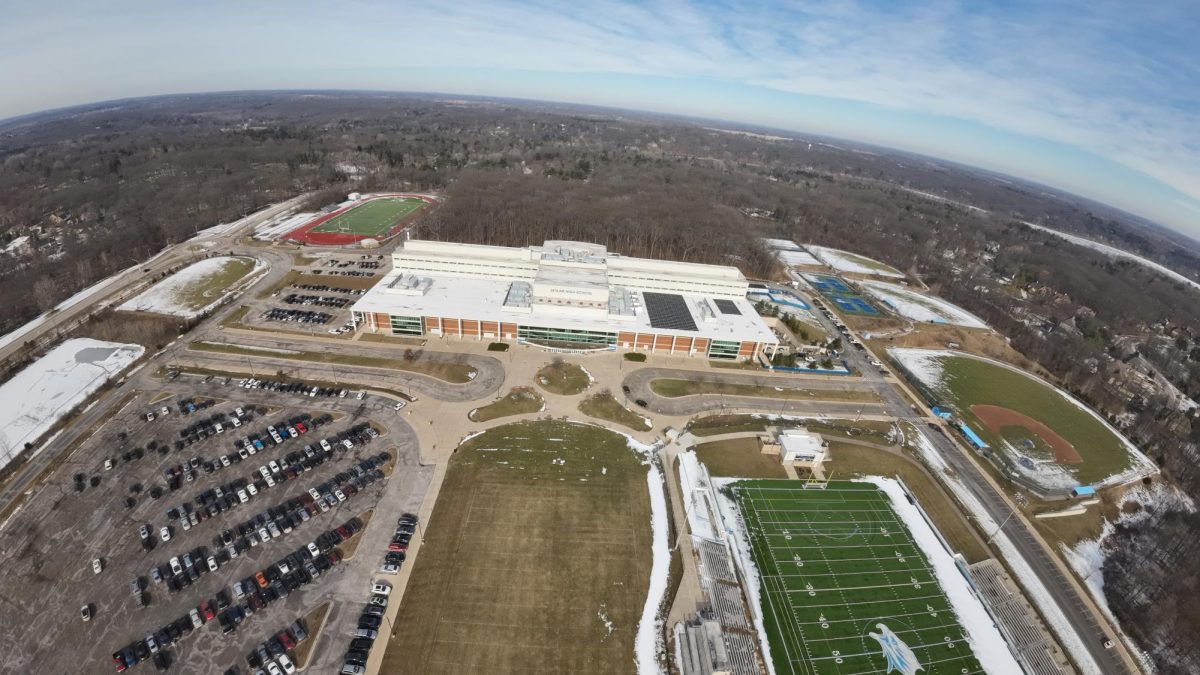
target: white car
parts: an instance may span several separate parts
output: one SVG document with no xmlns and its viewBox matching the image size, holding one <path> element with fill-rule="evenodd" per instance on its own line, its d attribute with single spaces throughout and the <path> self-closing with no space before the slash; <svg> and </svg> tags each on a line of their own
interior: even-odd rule
<svg viewBox="0 0 1200 675">
<path fill-rule="evenodd" d="M 198 610 L 196 608 L 192 608 L 189 612 L 189 616 L 191 621 L 194 628 L 200 628 L 203 624 L 203 620 L 200 615 Z"/>
<path fill-rule="evenodd" d="M 314 559 L 320 556 L 320 551 L 318 547 L 313 542 L 307 543 L 307 549 L 310 554 Z"/>
<path fill-rule="evenodd" d="M 155 414 L 152 412 L 148 413 L 147 413 L 145 418 L 147 422 L 151 422 L 155 420 Z"/>
<path fill-rule="evenodd" d="M 207 558 L 207 564 L 209 571 L 215 572 L 218 568 L 218 564 L 214 555 Z"/>
<path fill-rule="evenodd" d="M 177 575 L 183 573 L 183 568 L 178 557 L 177 556 L 171 558 L 169 562 L 172 572 L 172 573 Z"/>
<path fill-rule="evenodd" d="M 386 596 L 390 595 L 392 588 L 390 584 L 383 582 L 377 582 L 379 581 L 373 583 L 371 590 L 372 593 Z"/>
<path fill-rule="evenodd" d="M 270 460 L 268 464 L 269 468 L 272 473 L 276 473 L 280 472 L 280 468 L 278 463 L 274 460 Z"/>
<path fill-rule="evenodd" d="M 252 496 L 257 495 L 258 491 L 257 487 L 252 483 L 248 483 L 245 489 L 248 494 Z"/>
<path fill-rule="evenodd" d="M 321 448 L 327 452 L 332 452 L 332 447 L 327 439 L 322 439 L 320 442 Z"/>
<path fill-rule="evenodd" d="M 104 470 L 111 470 L 114 465 L 112 458 L 106 458 L 104 464 Z"/>
<path fill-rule="evenodd" d="M 237 492 L 237 496 L 240 502 L 244 503 L 248 501 L 249 497 L 245 489 L 238 489 Z"/>
<path fill-rule="evenodd" d="M 260 527 L 257 531 L 258 536 L 261 542 L 265 542 L 270 541 L 271 537 L 270 533 L 266 527 Z"/>
<path fill-rule="evenodd" d="M 395 405 L 394 406 L 394 410 L 398 411 L 402 409 L 406 406 L 406 402 L 404 401 L 397 401 Z"/>
<path fill-rule="evenodd" d="M 214 424 L 214 427 L 217 434 L 223 433 L 224 429 L 223 425 L 219 422 Z"/>
<path fill-rule="evenodd" d="M 337 489 L 334 493 L 336 497 L 339 502 L 343 502 L 347 499 L 345 495 L 341 489 Z"/>
<path fill-rule="evenodd" d="M 162 526 L 160 529 L 160 537 L 163 542 L 168 542 L 171 538 L 171 532 L 169 526 Z"/>
<path fill-rule="evenodd" d="M 297 669 L 286 654 L 279 656 L 277 660 L 279 664 L 283 669 L 286 674 L 291 675 L 297 672 Z"/>
<path fill-rule="evenodd" d="M 275 662 L 271 661 L 266 663 L 267 672 L 271 675 L 283 675 L 283 672 L 280 668 Z"/>
<path fill-rule="evenodd" d="M 365 391 L 359 391 L 356 396 L 356 400 L 361 400 L 365 397 L 366 393 Z"/>
<path fill-rule="evenodd" d="M 349 439 L 345 439 L 341 442 L 343 446 L 348 449 L 352 449 L 354 447 L 354 443 L 350 440 Z"/>
<path fill-rule="evenodd" d="M 101 559 L 97 558 L 92 561 L 92 567 L 94 574 L 100 574 L 103 570 L 103 563 Z"/>
<path fill-rule="evenodd" d="M 245 415 L 243 408 L 239 407 L 236 407 L 234 413 L 235 411 L 235 415 L 239 418 L 244 417 Z"/>
<path fill-rule="evenodd" d="M 236 417 L 230 418 L 230 420 L 231 425 L 236 428 L 242 426 L 242 422 Z"/>
<path fill-rule="evenodd" d="M 165 406 L 164 406 L 160 408 L 160 413 L 163 417 L 164 416 L 168 415 L 170 411 L 169 407 Z"/>
<path fill-rule="evenodd" d="M 392 575 L 398 574 L 400 570 L 400 566 L 394 564 L 388 563 L 384 563 L 381 567 L 379 571 L 383 574 Z"/>
</svg>

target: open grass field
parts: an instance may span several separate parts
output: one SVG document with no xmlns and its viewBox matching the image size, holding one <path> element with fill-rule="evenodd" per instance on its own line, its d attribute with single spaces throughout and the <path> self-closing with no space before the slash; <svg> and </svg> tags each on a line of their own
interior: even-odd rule
<svg viewBox="0 0 1200 675">
<path fill-rule="evenodd" d="M 649 419 L 625 407 L 608 392 L 600 392 L 583 400 L 579 405 L 579 410 L 588 416 L 613 422 L 635 431 L 645 431 L 651 429 L 651 423 Z"/>
<path fill-rule="evenodd" d="M 1048 487 L 1070 487 L 1069 483 L 1097 484 L 1141 466 L 1151 470 L 1152 465 L 1114 429 L 1051 384 L 995 362 L 957 353 L 939 351 L 896 349 L 889 353 L 904 366 L 939 405 L 950 409 L 965 422 L 1011 466 Z"/>
<path fill-rule="evenodd" d="M 227 343 L 197 341 L 189 344 L 188 349 L 193 350 L 319 363 L 358 366 L 415 372 L 456 384 L 464 383 L 470 381 L 475 371 L 469 364 L 421 358 L 409 361 L 402 358 L 388 358 L 320 352 L 273 350 Z M 385 390 L 376 387 L 372 389 Z"/>
<path fill-rule="evenodd" d="M 698 444 L 694 449 L 697 457 L 707 468 L 711 475 L 724 477 L 786 479 L 788 478 L 778 455 L 761 453 L 757 438 L 737 438 Z"/>
<path fill-rule="evenodd" d="M 979 673 L 984 672 L 926 558 L 882 492 L 870 483 L 830 482 L 825 490 L 805 490 L 797 481 L 743 481 L 733 487 L 749 533 L 753 558 L 761 574 L 762 604 L 775 672 L 781 675 L 816 675 L 824 673 L 882 673 L 892 671 L 880 641 L 892 634 L 906 645 L 926 673 Z M 912 673 L 916 669 L 896 667 L 894 671 Z"/>
<path fill-rule="evenodd" d="M 651 390 L 658 395 L 671 398 L 701 394 L 717 394 L 782 399 L 798 399 L 822 401 L 878 402 L 878 396 L 873 392 L 867 390 L 770 387 L 731 383 L 696 381 L 665 378 L 653 380 L 650 384 Z"/>
<path fill-rule="evenodd" d="M 889 444 L 893 425 L 889 422 L 865 420 L 813 419 L 773 419 L 767 416 L 743 414 L 717 414 L 694 419 L 689 426 L 689 430 L 694 435 L 699 437 L 750 431 L 764 431 L 768 425 L 780 427 L 804 427 L 811 431 L 829 438 L 849 438 L 883 444 Z"/>
<path fill-rule="evenodd" d="M 423 200 L 415 198 L 383 198 L 369 201 L 354 207 L 345 212 L 314 227 L 308 232 L 317 233 L 344 233 L 374 237 L 383 237 L 395 225 L 409 215 L 425 205 Z"/>
<path fill-rule="evenodd" d="M 554 394 L 566 396 L 576 395 L 585 391 L 591 383 L 591 379 L 586 371 L 578 365 L 559 360 L 555 360 L 538 370 L 536 378 L 538 384 L 544 389 Z"/>
<path fill-rule="evenodd" d="M 507 416 L 537 412 L 544 407 L 544 399 L 539 393 L 530 387 L 515 387 L 505 396 L 491 403 L 472 410 L 467 416 L 473 421 L 480 422 Z"/>
<path fill-rule="evenodd" d="M 647 470 L 622 436 L 600 428 L 558 421 L 537 421 L 501 426 L 475 437 L 454 451 L 396 620 L 381 672 L 425 674 L 633 673 L 634 642 L 647 591 L 652 561 Z"/>
<path fill-rule="evenodd" d="M 255 259 L 244 257 L 218 256 L 196 262 L 174 273 L 120 306 L 121 310 L 149 312 L 191 318 L 212 307 L 232 291 L 255 268 Z"/>
</svg>

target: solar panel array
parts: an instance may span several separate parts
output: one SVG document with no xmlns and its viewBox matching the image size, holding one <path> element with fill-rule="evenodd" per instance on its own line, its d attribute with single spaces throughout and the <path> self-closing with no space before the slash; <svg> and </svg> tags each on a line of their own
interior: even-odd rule
<svg viewBox="0 0 1200 675">
<path fill-rule="evenodd" d="M 682 295 L 651 292 L 642 292 L 649 315 L 651 326 L 655 328 L 692 331 L 698 331 L 696 323 L 690 312 Z"/>
<path fill-rule="evenodd" d="M 730 315 L 740 315 L 741 313 L 738 307 L 732 300 L 726 299 L 713 299 L 716 305 L 721 314 Z"/>
</svg>

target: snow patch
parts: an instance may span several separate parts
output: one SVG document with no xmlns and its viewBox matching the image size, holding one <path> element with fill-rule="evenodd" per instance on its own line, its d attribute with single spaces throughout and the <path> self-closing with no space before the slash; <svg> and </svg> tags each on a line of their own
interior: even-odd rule
<svg viewBox="0 0 1200 675">
<path fill-rule="evenodd" d="M 78 338 L 65 341 L 19 372 L 0 387 L 0 468 L 23 450 L 25 443 L 34 441 L 51 427 L 64 415 L 77 406 L 103 385 L 143 355 L 145 350 L 141 345 L 107 342 L 86 338 Z"/>
<path fill-rule="evenodd" d="M 234 262 L 239 258 L 227 256 L 217 256 L 193 263 L 152 286 L 119 306 L 118 310 L 150 312 L 191 319 L 201 315 L 219 304 L 247 280 L 252 278 L 266 266 L 255 258 L 253 268 L 244 276 L 229 287 L 221 290 L 205 305 L 198 307 L 189 306 L 184 299 L 193 286 L 204 283 L 208 279 L 222 273 L 227 264 Z"/>
<path fill-rule="evenodd" d="M 940 585 L 964 630 L 972 650 L 988 672 L 1001 673 L 1018 673 L 1021 669 L 981 601 L 959 569 L 950 553 L 942 545 L 936 534 L 914 504 L 910 502 L 898 482 L 890 478 L 872 476 L 854 481 L 874 484 L 888 496 L 893 510 L 904 523 L 929 562 Z"/>
<path fill-rule="evenodd" d="M 659 656 L 665 652 L 662 642 L 662 623 L 659 613 L 667 590 L 670 562 L 666 500 L 662 474 L 656 463 L 650 462 L 647 474 L 647 483 L 650 497 L 652 541 L 652 564 L 649 588 L 635 639 L 635 658 L 638 675 L 663 674 Z"/>
<path fill-rule="evenodd" d="M 869 258 L 837 249 L 806 244 L 806 248 L 828 266 L 838 271 L 895 278 L 904 278 L 904 274 Z M 874 263 L 877 267 L 867 263 Z"/>
<path fill-rule="evenodd" d="M 903 317 L 916 321 L 959 325 L 972 328 L 989 328 L 982 319 L 951 303 L 935 296 L 918 293 L 898 285 L 872 280 L 859 282 L 865 290 L 888 305 Z"/>
</svg>

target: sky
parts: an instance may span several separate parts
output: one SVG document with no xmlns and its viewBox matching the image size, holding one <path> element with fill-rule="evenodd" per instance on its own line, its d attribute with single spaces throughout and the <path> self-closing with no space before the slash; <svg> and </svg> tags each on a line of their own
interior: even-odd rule
<svg viewBox="0 0 1200 675">
<path fill-rule="evenodd" d="M 221 90 L 309 88 L 373 89 L 499 96 L 593 104 L 711 118 L 838 137 L 927 154 L 1034 180 L 1122 208 L 1200 239 L 1200 6 L 1193 0 L 1137 2 L 1102 0 L 847 1 L 685 2 L 455 0 L 450 2 L 136 0 L 18 2 L 0 0 L 0 118 L 64 106 L 134 96 Z"/>
</svg>

